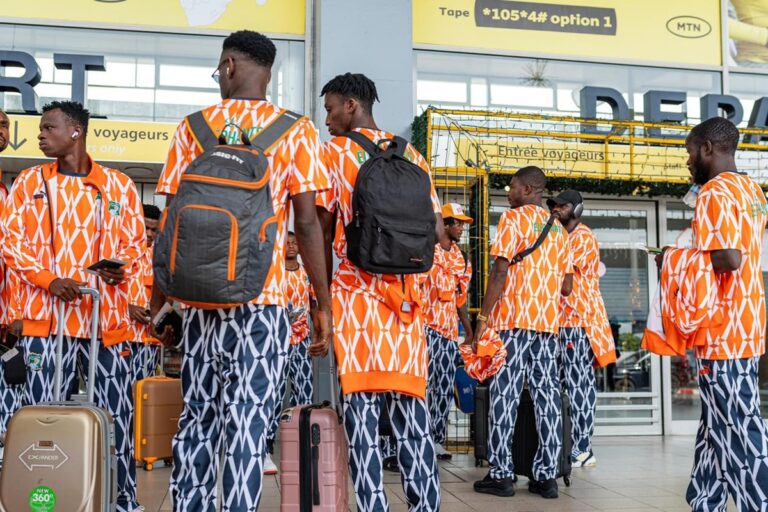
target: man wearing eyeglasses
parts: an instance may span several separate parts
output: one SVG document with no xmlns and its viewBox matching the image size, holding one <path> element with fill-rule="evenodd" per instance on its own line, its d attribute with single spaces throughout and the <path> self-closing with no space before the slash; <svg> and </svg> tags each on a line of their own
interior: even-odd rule
<svg viewBox="0 0 768 512">
<path fill-rule="evenodd" d="M 315 335 L 308 351 L 312 356 L 327 353 L 330 334 L 330 297 L 325 269 L 324 239 L 315 208 L 315 191 L 329 189 L 329 178 L 324 164 L 317 130 L 309 119 L 302 117 L 265 153 L 270 177 L 269 186 L 276 225 L 273 255 L 262 292 L 254 301 L 230 308 L 206 309 L 191 307 L 186 310 L 182 339 L 185 355 L 182 371 L 184 407 L 173 445 L 175 462 L 171 482 L 174 510 L 212 512 L 217 509 L 216 487 L 220 463 L 219 450 L 224 444 L 222 511 L 256 511 L 261 497 L 263 464 L 267 456 L 267 427 L 277 404 L 279 381 L 283 378 L 290 337 L 285 260 L 289 198 L 294 209 L 294 227 L 301 257 L 317 294 L 318 310 L 314 317 Z M 222 101 L 203 110 L 203 115 L 211 129 L 228 143 L 236 145 L 244 134 L 258 146 L 258 133 L 282 115 L 283 110 L 265 99 L 277 50 L 271 40 L 259 33 L 243 30 L 227 36 L 213 79 L 219 83 Z M 175 134 L 167 160 L 156 190 L 171 197 L 177 192 L 182 176 L 188 167 L 203 152 L 185 119 Z M 165 302 L 158 285 L 153 288 L 152 317 Z"/>
</svg>

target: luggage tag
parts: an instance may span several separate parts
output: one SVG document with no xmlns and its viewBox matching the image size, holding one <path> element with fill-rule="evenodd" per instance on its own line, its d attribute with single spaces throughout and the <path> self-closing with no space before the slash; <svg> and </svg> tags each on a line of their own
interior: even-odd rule
<svg viewBox="0 0 768 512">
<path fill-rule="evenodd" d="M 12 348 L 1 356 L 0 358 L 3 362 L 7 362 L 17 355 L 19 352 L 16 348 Z"/>
</svg>

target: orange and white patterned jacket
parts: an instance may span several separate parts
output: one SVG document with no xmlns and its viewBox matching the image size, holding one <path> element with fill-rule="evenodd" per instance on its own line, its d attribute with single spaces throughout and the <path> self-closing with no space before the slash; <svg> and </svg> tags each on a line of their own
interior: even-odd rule
<svg viewBox="0 0 768 512">
<path fill-rule="evenodd" d="M 4 262 L 0 259 L 0 325 L 8 326 L 16 320 L 20 318 L 19 312 L 18 291 L 18 278 L 17 274 L 7 267 Z M 4 208 L 8 195 L 8 191 L 4 183 L 0 183 L 0 215 Z M 0 178 L 3 174 L 0 170 Z"/>
<path fill-rule="evenodd" d="M 359 170 L 368 158 L 364 150 L 349 138 L 336 137 L 325 144 L 325 156 L 332 183 L 332 190 L 318 194 L 315 204 L 337 214 L 333 247 L 341 262 L 334 276 L 331 288 L 334 320 L 334 343 L 343 393 L 392 391 L 423 398 L 426 392 L 427 374 L 427 354 L 423 318 L 424 299 L 421 288 L 427 273 L 401 276 L 368 273 L 358 268 L 346 258 L 347 245 L 343 227 L 352 220 L 352 197 Z M 404 156 L 431 175 L 427 161 L 410 144 Z M 366 129 L 356 129 L 372 140 L 392 139 L 394 135 L 385 131 Z M 434 187 L 432 193 L 433 212 L 440 213 L 441 209 Z M 406 310 L 402 306 L 406 301 L 411 307 Z"/>
<path fill-rule="evenodd" d="M 615 345 L 607 314 L 600 291 L 598 269 L 600 261 L 597 239 L 592 231 L 581 222 L 568 236 L 573 263 L 573 291 L 568 297 L 561 296 L 561 327 L 579 327 L 585 330 L 598 364 L 602 367 L 616 361 Z"/>
<path fill-rule="evenodd" d="M 450 340 L 458 341 L 458 309 L 466 302 L 467 292 L 471 278 L 472 270 L 470 262 L 466 260 L 458 245 L 454 243 L 449 251 L 444 250 L 438 243 L 435 247 L 435 255 L 432 268 L 428 273 L 428 277 L 423 289 L 426 298 L 425 311 L 425 322 L 428 327 Z"/>
<path fill-rule="evenodd" d="M 672 248 L 665 251 L 659 288 L 650 309 L 648 322 L 643 338 L 643 348 L 659 355 L 685 356 L 686 351 L 692 349 L 701 344 L 696 338 L 697 331 L 708 327 L 717 328 L 723 324 L 723 317 L 717 283 L 718 279 L 712 267 L 710 253 L 691 249 Z"/>
<path fill-rule="evenodd" d="M 15 181 L 0 220 L 3 236 L 3 254 L 6 264 L 19 274 L 19 299 L 24 336 L 46 337 L 58 330 L 54 298 L 48 291 L 50 284 L 59 277 L 86 280 L 89 286 L 96 287 L 101 293 L 100 336 L 106 346 L 129 340 L 128 282 L 135 267 L 134 262 L 145 249 L 145 230 L 141 205 L 135 185 L 126 175 L 93 162 L 91 172 L 83 178 L 83 184 L 96 190 L 97 203 L 85 194 L 74 197 L 63 196 L 56 184 L 59 177 L 57 161 L 24 170 Z M 65 334 L 74 337 L 88 337 L 91 314 L 90 298 L 85 298 L 65 306 Z M 103 259 L 119 259 L 126 262 L 126 279 L 117 286 L 108 285 L 83 270 L 95 262 L 94 254 Z M 53 237 L 49 211 L 49 202 L 43 180 L 49 183 L 56 215 L 56 233 Z M 88 232 L 94 227 L 86 225 L 100 222 L 98 241 L 89 239 Z M 66 247 L 52 247 L 51 242 L 61 238 L 75 241 Z M 101 212 L 93 211 L 93 204 L 101 205 Z"/>
<path fill-rule="evenodd" d="M 128 283 L 129 304 L 148 309 L 151 296 L 153 283 L 152 258 L 153 252 L 151 247 L 148 247 L 135 262 L 136 269 Z M 159 344 L 160 341 L 150 335 L 150 326 L 130 320 L 130 341 Z"/>
<path fill-rule="evenodd" d="M 287 295 L 289 303 L 289 307 L 292 311 L 303 309 L 302 313 L 292 321 L 290 341 L 291 345 L 297 345 L 304 341 L 310 334 L 309 316 L 310 310 L 310 297 L 314 297 L 314 293 L 311 286 L 307 272 L 300 263 L 298 269 L 294 271 L 287 270 Z"/>
</svg>

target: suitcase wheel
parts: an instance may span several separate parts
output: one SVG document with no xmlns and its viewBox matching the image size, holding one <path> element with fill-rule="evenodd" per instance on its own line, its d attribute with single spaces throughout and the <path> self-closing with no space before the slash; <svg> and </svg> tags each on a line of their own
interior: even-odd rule
<svg viewBox="0 0 768 512">
<path fill-rule="evenodd" d="M 565 487 L 570 487 L 571 483 L 570 476 L 564 476 L 563 478 L 564 484 L 567 486 Z"/>
<path fill-rule="evenodd" d="M 173 459 L 171 458 L 167 459 L 164 459 L 164 463 L 166 467 L 171 467 L 173 464 Z"/>
<path fill-rule="evenodd" d="M 144 464 L 144 470 L 150 472 L 152 471 L 154 467 L 152 463 L 148 462 Z"/>
</svg>

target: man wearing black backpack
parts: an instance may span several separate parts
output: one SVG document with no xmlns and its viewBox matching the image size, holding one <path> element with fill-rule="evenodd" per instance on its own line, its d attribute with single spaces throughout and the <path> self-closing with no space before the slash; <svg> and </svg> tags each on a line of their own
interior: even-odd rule
<svg viewBox="0 0 768 512">
<path fill-rule="evenodd" d="M 318 203 L 327 243 L 331 242 L 334 218 L 336 223 L 333 247 L 341 262 L 332 282 L 335 349 L 343 393 L 344 424 L 349 444 L 349 463 L 359 511 L 389 510 L 383 486 L 381 453 L 378 447 L 378 419 L 383 408 L 388 410 L 397 445 L 397 453 L 405 495 L 411 511 L 438 511 L 440 504 L 439 478 L 425 397 L 427 381 L 427 354 L 422 313 L 424 304 L 420 288 L 432 263 L 436 236 L 449 248 L 450 244 L 444 234 L 439 204 L 427 162 L 412 146 L 402 139 L 377 127 L 372 115 L 373 102 L 378 100 L 375 84 L 364 75 L 347 73 L 334 78 L 323 87 L 321 94 L 325 98 L 326 124 L 333 138 L 326 146 L 326 161 L 333 184 L 332 192 L 320 195 Z"/>
<path fill-rule="evenodd" d="M 488 438 L 489 474 L 473 485 L 476 492 L 502 496 L 514 496 L 514 470 L 510 448 L 525 378 L 534 403 L 539 444 L 532 468 L 517 468 L 524 471 L 530 470 L 533 477 L 529 482 L 529 491 L 545 498 L 558 498 L 557 479 L 562 441 L 562 421 L 559 368 L 557 362 L 560 296 L 569 294 L 572 281 L 572 263 L 565 228 L 540 205 L 547 180 L 542 170 L 534 165 L 519 170 L 512 178 L 508 197 L 511 209 L 502 214 L 491 253 L 495 260 L 490 274 L 481 312 L 477 317 L 475 339 L 480 340 L 489 326 L 498 333 L 507 351 L 506 362 L 490 382 L 490 430 Z"/>
<path fill-rule="evenodd" d="M 266 429 L 276 404 L 279 380 L 283 378 L 290 336 L 285 258 L 289 198 L 294 208 L 294 226 L 302 259 L 317 294 L 318 310 L 314 318 L 315 335 L 309 349 L 311 355 L 326 354 L 330 335 L 330 301 L 323 250 L 323 236 L 315 208 L 315 192 L 330 187 L 317 130 L 308 118 L 288 112 L 265 100 L 277 49 L 269 38 L 253 31 L 238 31 L 227 37 L 212 77 L 219 85 L 223 101 L 187 117 L 178 128 L 156 190 L 173 197 L 156 243 L 154 262 L 155 287 L 191 306 L 185 313 L 183 339 L 185 354 L 182 371 L 184 407 L 174 441 L 174 465 L 171 484 L 174 511 L 212 512 L 217 509 L 217 478 L 220 465 L 223 471 L 222 511 L 256 511 L 261 497 L 263 462 L 267 452 Z M 166 298 L 153 293 L 153 318 Z M 205 281 L 219 273 L 223 274 L 212 282 Z M 218 456 L 225 447 L 225 461 Z"/>
</svg>

